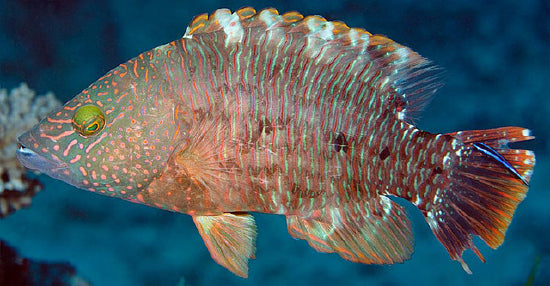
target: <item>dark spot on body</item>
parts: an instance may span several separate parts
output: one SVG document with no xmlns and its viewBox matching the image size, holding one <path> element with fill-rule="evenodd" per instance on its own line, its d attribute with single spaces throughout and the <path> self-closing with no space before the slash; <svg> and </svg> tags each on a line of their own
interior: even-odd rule
<svg viewBox="0 0 550 286">
<path fill-rule="evenodd" d="M 284 119 L 280 117 L 277 119 L 277 123 L 275 127 L 279 129 L 277 130 L 282 130 L 286 128 L 286 126 L 290 125 L 291 120 L 288 118 Z"/>
<path fill-rule="evenodd" d="M 434 168 L 435 173 L 437 174 L 441 174 L 442 172 L 442 168 L 438 166 Z"/>
<path fill-rule="evenodd" d="M 263 120 L 259 120 L 258 123 L 258 132 L 261 134 L 262 133 L 264 128 L 264 124 Z"/>
<path fill-rule="evenodd" d="M 3 170 L 5 171 L 1 174 L 1 180 L 4 182 L 9 182 L 10 178 L 9 174 L 7 170 Z"/>
<path fill-rule="evenodd" d="M 387 148 L 389 147 L 385 147 L 380 153 L 379 156 L 381 160 L 384 160 L 389 157 L 390 153 L 389 149 Z"/>
<path fill-rule="evenodd" d="M 264 120 L 260 120 L 258 124 L 259 124 L 259 132 L 260 134 L 264 132 L 265 132 L 266 135 L 269 135 L 273 129 L 273 127 L 269 119 L 262 119 Z"/>
<path fill-rule="evenodd" d="M 336 152 L 340 152 L 342 150 L 347 153 L 348 149 L 348 143 L 344 134 L 342 133 L 338 133 L 338 135 L 334 138 L 332 143 Z"/>
<path fill-rule="evenodd" d="M 313 198 L 317 197 L 321 195 L 321 191 L 316 191 L 307 189 L 303 189 L 297 186 L 295 186 L 291 189 L 291 193 L 300 198 Z"/>
</svg>

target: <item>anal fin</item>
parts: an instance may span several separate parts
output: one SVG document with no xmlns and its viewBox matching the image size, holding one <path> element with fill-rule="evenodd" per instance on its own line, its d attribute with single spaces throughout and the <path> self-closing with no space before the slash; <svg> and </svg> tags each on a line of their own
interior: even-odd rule
<svg viewBox="0 0 550 286">
<path fill-rule="evenodd" d="M 304 239 L 316 250 L 322 252 L 335 252 L 347 260 L 369 264 L 391 264 L 407 260 L 413 252 L 413 238 L 410 223 L 403 208 L 386 197 L 376 197 L 365 203 L 349 203 L 328 209 L 325 218 L 319 219 L 303 218 L 293 215 L 287 217 L 288 232 L 295 238 Z"/>
<path fill-rule="evenodd" d="M 193 216 L 193 219 L 212 257 L 215 261 L 240 277 L 247 278 L 248 274 L 248 258 L 254 258 L 256 233 L 256 226 L 253 216 L 249 214 L 242 214 L 224 213 L 219 215 Z"/>
</svg>

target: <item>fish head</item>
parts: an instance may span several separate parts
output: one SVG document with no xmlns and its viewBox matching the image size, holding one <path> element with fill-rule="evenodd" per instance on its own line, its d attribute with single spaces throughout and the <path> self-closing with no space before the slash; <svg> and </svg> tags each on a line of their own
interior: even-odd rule
<svg viewBox="0 0 550 286">
<path fill-rule="evenodd" d="M 125 68 L 119 67 L 101 78 L 61 107 L 53 111 L 30 130 L 20 136 L 18 140 L 21 146 L 17 152 L 17 157 L 27 168 L 36 170 L 80 188 L 126 199 L 133 200 L 138 192 L 146 187 L 162 173 L 178 139 L 174 115 L 174 103 L 171 96 L 164 95 L 158 88 L 127 74 L 123 77 Z"/>
</svg>

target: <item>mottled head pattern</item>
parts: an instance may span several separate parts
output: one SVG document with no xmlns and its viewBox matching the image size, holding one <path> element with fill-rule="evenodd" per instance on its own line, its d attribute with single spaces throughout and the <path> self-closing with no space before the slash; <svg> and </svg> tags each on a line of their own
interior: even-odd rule
<svg viewBox="0 0 550 286">
<path fill-rule="evenodd" d="M 174 142 L 178 135 L 174 118 L 174 105 L 171 96 L 160 96 L 163 90 L 162 81 L 154 81 L 157 77 L 153 55 L 150 51 L 114 69 L 94 83 L 62 107 L 52 112 L 30 131 L 19 138 L 21 144 L 41 157 L 40 162 L 33 159 L 27 161 L 26 166 L 36 169 L 81 188 L 127 199 L 134 199 L 136 192 L 148 185 L 151 180 L 159 175 L 170 154 L 174 149 Z M 148 92 L 155 89 L 155 93 Z"/>
</svg>

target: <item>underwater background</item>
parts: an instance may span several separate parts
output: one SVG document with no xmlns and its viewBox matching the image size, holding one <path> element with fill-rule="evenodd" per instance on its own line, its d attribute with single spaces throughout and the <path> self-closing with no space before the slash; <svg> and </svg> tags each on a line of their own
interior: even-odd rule
<svg viewBox="0 0 550 286">
<path fill-rule="evenodd" d="M 374 34 L 383 34 L 428 58 L 444 69 L 443 86 L 416 122 L 422 130 L 441 133 L 471 129 L 481 129 L 512 125 L 526 127 L 532 130 L 537 140 L 514 145 L 535 151 L 537 160 L 528 196 L 517 209 L 503 245 L 495 252 L 476 237 L 475 242 L 486 259 L 484 264 L 469 250 L 463 255 L 474 274 L 465 273 L 459 263 L 450 259 L 444 248 L 436 239 L 418 210 L 406 203 L 415 234 L 415 252 L 406 263 L 386 266 L 355 264 L 332 254 L 318 253 L 303 240 L 295 240 L 288 234 L 284 216 L 255 214 L 258 230 L 256 259 L 249 262 L 249 278 L 245 280 L 234 275 L 212 260 L 190 216 L 160 210 L 84 191 L 45 176 L 37 177 L 46 187 L 34 198 L 31 206 L 0 220 L 0 238 L 16 249 L 21 256 L 37 261 L 71 263 L 78 275 L 95 285 L 388 285 L 524 285 L 534 276 L 534 285 L 550 285 L 550 111 L 550 0 L 423 1 L 405 0 L 364 1 L 236 1 L 100 0 L 50 1 L 38 0 L 16 1 L 0 0 L 0 88 L 11 89 L 24 82 L 41 94 L 52 91 L 61 102 L 67 101 L 109 70 L 142 52 L 181 37 L 193 16 L 221 8 L 237 9 L 244 6 L 252 6 L 258 10 L 267 7 L 277 8 L 281 13 L 295 10 L 305 15 L 319 14 L 330 20 L 341 20 L 351 27 L 362 27 Z"/>
</svg>

